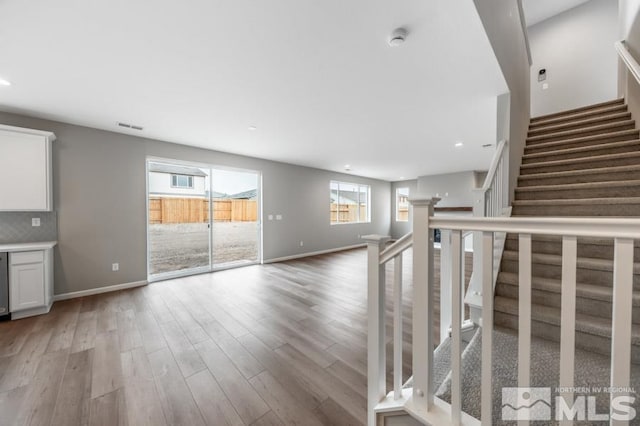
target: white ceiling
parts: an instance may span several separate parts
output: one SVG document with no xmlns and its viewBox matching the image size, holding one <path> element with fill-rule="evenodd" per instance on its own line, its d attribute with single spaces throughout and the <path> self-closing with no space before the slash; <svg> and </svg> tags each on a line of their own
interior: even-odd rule
<svg viewBox="0 0 640 426">
<path fill-rule="evenodd" d="M 523 5 L 527 26 L 531 26 L 558 14 L 591 0 L 523 0 Z M 609 0 L 613 2 L 617 0 Z"/>
<path fill-rule="evenodd" d="M 4 0 L 0 2 L 0 76 L 13 84 L 9 87 L 0 87 L 0 109 L 39 117 L 179 143 L 337 171 L 350 163 L 353 174 L 391 180 L 438 173 L 488 168 L 493 151 L 480 145 L 495 142 L 495 96 L 508 90 L 473 3 L 445 0 L 325 0 L 214 0 L 56 0 Z M 393 48 L 386 43 L 391 31 L 401 25 L 410 29 L 406 44 Z M 118 121 L 145 127 L 141 133 L 116 127 Z M 464 141 L 464 148 L 454 148 L 456 141 Z"/>
</svg>

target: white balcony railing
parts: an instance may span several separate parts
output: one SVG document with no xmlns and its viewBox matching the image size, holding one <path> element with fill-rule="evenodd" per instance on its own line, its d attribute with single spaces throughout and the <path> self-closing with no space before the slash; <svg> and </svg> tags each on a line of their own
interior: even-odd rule
<svg viewBox="0 0 640 426">
<path fill-rule="evenodd" d="M 375 426 L 378 413 L 403 410 L 427 424 L 440 425 L 493 424 L 492 355 L 494 258 L 493 243 L 495 233 L 511 233 L 519 235 L 519 314 L 518 387 L 529 387 L 531 353 L 531 235 L 562 235 L 562 278 L 560 356 L 560 388 L 573 388 L 574 368 L 577 237 L 614 239 L 613 292 L 611 362 L 611 388 L 623 390 L 630 387 L 634 240 L 640 240 L 640 219 L 586 218 L 472 218 L 434 217 L 433 210 L 438 198 L 416 198 L 411 201 L 413 208 L 413 234 L 384 249 L 388 237 L 376 236 L 365 237 L 368 243 L 368 426 Z M 482 248 L 479 273 L 482 285 L 481 331 L 482 335 L 481 388 L 481 419 L 476 419 L 462 412 L 461 389 L 461 336 L 463 235 L 465 231 L 480 232 Z M 451 235 L 451 287 L 450 291 L 451 323 L 451 404 L 434 396 L 433 342 L 434 318 L 434 264 L 433 229 L 448 230 Z M 413 251 L 412 388 L 402 389 L 402 253 L 411 247 Z M 394 260 L 393 305 L 394 338 L 393 343 L 393 390 L 386 392 L 385 331 L 385 267 Z M 568 405 L 573 400 L 571 394 L 562 394 Z"/>
</svg>

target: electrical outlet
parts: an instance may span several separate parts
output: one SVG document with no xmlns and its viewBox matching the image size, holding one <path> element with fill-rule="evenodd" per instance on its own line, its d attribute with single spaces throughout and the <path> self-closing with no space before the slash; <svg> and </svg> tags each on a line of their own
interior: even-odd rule
<svg viewBox="0 0 640 426">
<path fill-rule="evenodd" d="M 304 246 L 304 243 L 301 239 L 300 244 L 301 247 Z"/>
<path fill-rule="evenodd" d="M 273 214 L 269 214 L 268 216 L 268 220 L 271 221 L 272 221 L 274 217 Z"/>
<path fill-rule="evenodd" d="M 119 271 L 119 263 L 113 263 L 112 266 L 112 271 L 117 272 L 115 271 Z"/>
<path fill-rule="evenodd" d="M 41 221 L 40 218 L 32 218 L 32 226 L 35 227 L 39 227 L 41 225 Z"/>
</svg>

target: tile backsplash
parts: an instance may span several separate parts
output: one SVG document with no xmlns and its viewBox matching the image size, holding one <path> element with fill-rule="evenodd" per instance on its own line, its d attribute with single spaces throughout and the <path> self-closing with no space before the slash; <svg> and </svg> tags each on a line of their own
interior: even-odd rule
<svg viewBox="0 0 640 426">
<path fill-rule="evenodd" d="M 0 244 L 7 243 L 20 243 L 50 241 L 57 240 L 57 216 L 55 212 L 0 212 Z M 40 227 L 32 227 L 32 218 L 40 218 Z"/>
</svg>

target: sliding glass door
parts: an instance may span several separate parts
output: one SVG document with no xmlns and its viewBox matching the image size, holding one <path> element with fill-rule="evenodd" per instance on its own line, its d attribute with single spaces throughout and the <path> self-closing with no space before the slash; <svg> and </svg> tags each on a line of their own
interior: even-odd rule
<svg viewBox="0 0 640 426">
<path fill-rule="evenodd" d="M 147 164 L 148 242 L 148 273 L 150 281 L 254 263 L 260 260 L 261 235 L 260 228 L 260 176 L 258 172 L 198 165 L 196 166 L 168 160 L 149 160 Z"/>
</svg>

